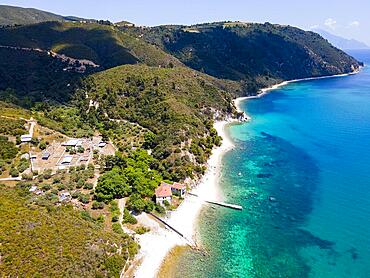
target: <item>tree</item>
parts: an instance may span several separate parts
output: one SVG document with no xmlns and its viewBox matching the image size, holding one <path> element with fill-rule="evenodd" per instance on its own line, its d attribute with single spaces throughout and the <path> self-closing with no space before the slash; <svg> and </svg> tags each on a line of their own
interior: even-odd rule
<svg viewBox="0 0 370 278">
<path fill-rule="evenodd" d="M 156 146 L 155 142 L 156 140 L 156 136 L 153 132 L 149 131 L 150 132 L 145 133 L 144 138 L 143 148 L 148 149 L 154 148 Z"/>
<path fill-rule="evenodd" d="M 19 171 L 15 168 L 11 168 L 9 173 L 11 173 L 9 174 L 13 177 L 18 177 L 19 175 Z"/>
<path fill-rule="evenodd" d="M 97 200 L 102 201 L 109 201 L 115 198 L 120 198 L 127 195 L 132 191 L 128 184 L 125 176 L 120 172 L 119 168 L 116 167 L 111 170 L 105 173 L 100 177 L 98 183 L 96 187 L 95 193 Z"/>
<path fill-rule="evenodd" d="M 42 141 L 40 142 L 38 147 L 42 150 L 45 150 L 47 146 L 46 142 L 44 141 Z"/>
<path fill-rule="evenodd" d="M 135 211 L 140 212 L 144 211 L 146 207 L 146 203 L 144 199 L 143 200 L 139 194 L 132 194 L 129 199 L 128 204 L 128 208 Z"/>
</svg>

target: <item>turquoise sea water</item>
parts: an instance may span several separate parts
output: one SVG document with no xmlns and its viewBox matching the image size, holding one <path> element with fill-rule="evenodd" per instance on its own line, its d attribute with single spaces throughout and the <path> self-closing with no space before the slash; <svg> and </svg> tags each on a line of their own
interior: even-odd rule
<svg viewBox="0 0 370 278">
<path fill-rule="evenodd" d="M 343 277 L 370 278 L 370 68 L 366 67 L 359 75 L 294 83 L 274 91 L 262 98 L 245 102 L 241 106 L 252 118 L 252 122 L 229 127 L 229 132 L 237 147 L 224 156 L 220 187 L 227 201 L 243 205 L 243 212 L 210 206 L 202 211 L 199 226 L 199 235 L 207 253 L 188 251 L 181 259 L 181 264 L 176 266 L 178 277 Z M 370 52 L 352 53 L 361 60 L 370 64 Z"/>
</svg>

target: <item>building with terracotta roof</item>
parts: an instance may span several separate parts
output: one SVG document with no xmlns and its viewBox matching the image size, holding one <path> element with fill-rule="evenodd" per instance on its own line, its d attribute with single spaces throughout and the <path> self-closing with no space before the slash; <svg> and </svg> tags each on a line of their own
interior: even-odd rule
<svg viewBox="0 0 370 278">
<path fill-rule="evenodd" d="M 171 184 L 171 190 L 173 194 L 178 196 L 183 197 L 186 191 L 186 185 L 184 184 L 175 182 L 172 186 Z"/>
<path fill-rule="evenodd" d="M 162 205 L 163 205 L 163 202 L 166 201 L 169 203 L 171 203 L 172 198 L 172 194 L 171 185 L 170 185 L 166 183 L 162 182 L 160 186 L 155 190 L 156 203 Z"/>
</svg>

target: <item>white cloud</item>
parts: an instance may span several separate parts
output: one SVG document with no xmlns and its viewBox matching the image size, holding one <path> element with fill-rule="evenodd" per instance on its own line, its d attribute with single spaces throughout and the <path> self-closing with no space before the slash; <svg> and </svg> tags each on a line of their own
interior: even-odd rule
<svg viewBox="0 0 370 278">
<path fill-rule="evenodd" d="M 312 30 L 318 29 L 320 26 L 318 25 L 312 25 L 312 27 L 311 25 L 309 29 Z"/>
<path fill-rule="evenodd" d="M 337 29 L 336 28 L 337 21 L 331 18 L 329 18 L 325 20 L 324 25 L 329 28 L 333 30 Z"/>
<path fill-rule="evenodd" d="M 350 28 L 351 27 L 359 27 L 360 26 L 360 22 L 358 21 L 353 21 L 348 24 Z"/>
</svg>

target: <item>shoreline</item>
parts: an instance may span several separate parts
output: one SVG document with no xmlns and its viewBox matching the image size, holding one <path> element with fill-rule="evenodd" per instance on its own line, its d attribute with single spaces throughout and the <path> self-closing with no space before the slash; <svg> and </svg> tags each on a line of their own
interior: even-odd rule
<svg viewBox="0 0 370 278">
<path fill-rule="evenodd" d="M 240 105 L 242 101 L 250 99 L 255 99 L 260 98 L 264 96 L 272 91 L 280 88 L 289 84 L 294 83 L 300 82 L 317 80 L 333 78 L 344 77 L 354 75 L 360 72 L 360 71 L 362 67 L 360 67 L 360 68 L 349 73 L 333 75 L 324 76 L 312 77 L 282 81 L 282 82 L 260 90 L 256 95 L 243 97 L 239 97 L 233 100 L 233 102 L 238 112 L 241 112 L 245 114 L 246 113 L 242 110 Z M 246 115 L 247 119 L 249 120 L 252 118 L 248 115 Z"/>
<path fill-rule="evenodd" d="M 204 204 L 202 199 L 221 200 L 222 197 L 218 185 L 218 181 L 221 174 L 221 162 L 223 155 L 235 146 L 225 130 L 226 126 L 239 121 L 233 119 L 215 122 L 214 127 L 223 139 L 221 146 L 214 149 L 206 164 L 207 169 L 206 172 L 191 191 L 199 196 L 199 198 L 187 195 L 179 207 L 175 210 L 168 213 L 163 219 L 168 223 L 183 233 L 186 238 L 196 243 L 198 239 L 196 228 L 198 217 Z M 188 246 L 188 241 L 171 231 L 165 228 L 147 214 L 143 213 L 136 218 L 140 224 L 150 227 L 151 231 L 137 238 L 141 247 L 136 259 L 139 264 L 134 271 L 134 277 L 141 278 L 155 277 L 160 269 L 168 253 L 177 246 Z"/>
<path fill-rule="evenodd" d="M 238 119 L 229 119 L 227 120 L 215 122 L 214 127 L 223 139 L 220 147 L 213 149 L 212 154 L 206 163 L 207 171 L 191 191 L 200 197 L 197 198 L 187 195 L 184 200 L 178 208 L 170 213 L 163 219 L 183 233 L 186 238 L 191 240 L 196 243 L 198 237 L 196 227 L 198 218 L 203 206 L 202 198 L 212 199 L 217 201 L 221 200 L 220 190 L 218 186 L 218 181 L 221 174 L 221 162 L 224 154 L 230 150 L 235 146 L 225 129 L 227 125 L 240 122 Z M 134 271 L 134 277 L 141 278 L 156 277 L 164 262 L 168 254 L 177 246 L 188 246 L 188 241 L 162 226 L 157 222 L 145 214 L 138 216 L 138 222 L 151 228 L 150 232 L 143 235 L 139 236 L 139 244 L 142 246 L 136 260 L 140 262 Z M 240 97 L 232 100 L 238 112 L 243 113 L 247 122 L 252 118 L 241 109 L 241 102 L 248 99 L 254 99 L 262 97 L 272 91 L 278 89 L 291 83 L 331 78 L 342 77 L 357 74 L 361 68 L 350 73 L 328 76 L 314 77 L 285 81 L 260 90 L 258 94 L 254 96 Z"/>
</svg>

